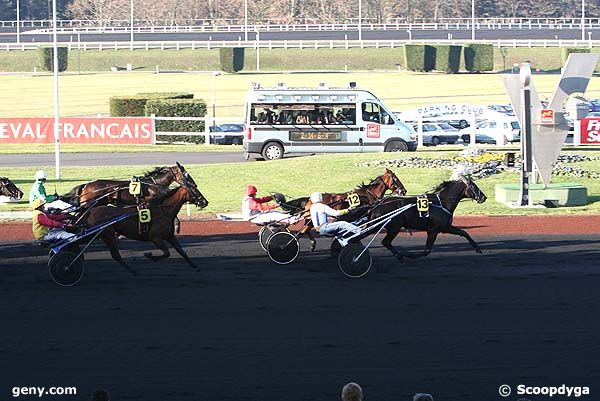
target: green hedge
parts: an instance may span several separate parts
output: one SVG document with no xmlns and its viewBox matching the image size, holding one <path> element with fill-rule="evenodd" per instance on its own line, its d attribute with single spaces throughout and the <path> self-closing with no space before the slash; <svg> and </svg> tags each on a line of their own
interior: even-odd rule
<svg viewBox="0 0 600 401">
<path fill-rule="evenodd" d="M 464 46 L 464 60 L 466 69 L 471 72 L 475 72 L 492 71 L 494 67 L 494 52 L 492 44 L 468 44 Z"/>
<path fill-rule="evenodd" d="M 590 53 L 590 49 L 588 48 L 561 48 L 561 52 L 562 64 L 564 65 L 566 62 L 568 58 L 571 53 Z"/>
<path fill-rule="evenodd" d="M 146 117 L 152 114 L 163 117 L 204 117 L 206 114 L 206 101 L 199 99 L 157 99 L 155 100 L 150 100 L 146 103 L 145 112 Z M 204 121 L 166 121 L 156 120 L 156 131 L 161 132 L 204 132 Z"/>
<path fill-rule="evenodd" d="M 462 51 L 462 46 L 448 45 L 435 45 L 436 51 L 435 70 L 444 72 L 449 73 L 458 73 L 460 68 L 461 55 Z"/>
<path fill-rule="evenodd" d="M 205 136 L 201 136 L 179 135 L 157 135 L 156 138 L 157 142 L 175 143 L 182 142 L 186 143 L 203 144 L 205 143 Z"/>
<path fill-rule="evenodd" d="M 221 70 L 226 72 L 233 73 L 237 72 L 242 70 L 244 66 L 244 48 L 220 48 L 220 62 Z"/>
<path fill-rule="evenodd" d="M 406 69 L 414 71 L 418 71 L 427 72 L 432 70 L 435 68 L 436 52 L 434 46 L 424 45 L 407 45 L 404 46 L 404 52 Z"/>
<path fill-rule="evenodd" d="M 141 116 L 145 116 L 145 108 L 146 104 L 149 100 L 162 99 L 192 99 L 194 95 L 192 93 L 180 92 L 152 92 L 148 93 L 141 93 L 129 96 L 119 96 L 111 97 L 109 101 L 110 116 L 114 117 Z"/>
<path fill-rule="evenodd" d="M 47 71 L 53 71 L 53 47 L 40 47 L 39 52 L 40 64 L 41 68 Z M 68 47 L 57 47 L 58 67 L 58 71 L 61 72 L 66 71 L 68 67 Z"/>
</svg>

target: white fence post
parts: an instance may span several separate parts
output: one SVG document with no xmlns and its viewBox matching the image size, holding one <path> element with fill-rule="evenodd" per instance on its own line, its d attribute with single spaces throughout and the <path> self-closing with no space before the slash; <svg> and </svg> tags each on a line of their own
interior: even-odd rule
<svg viewBox="0 0 600 401">
<path fill-rule="evenodd" d="M 210 118 L 208 112 L 205 116 L 205 145 L 210 145 Z"/>
</svg>

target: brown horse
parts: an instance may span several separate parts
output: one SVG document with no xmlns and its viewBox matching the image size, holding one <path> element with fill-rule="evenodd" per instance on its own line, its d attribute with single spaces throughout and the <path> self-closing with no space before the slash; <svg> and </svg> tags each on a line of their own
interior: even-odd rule
<svg viewBox="0 0 600 401">
<path fill-rule="evenodd" d="M 392 170 L 386 168 L 385 174 L 377 177 L 368 184 L 362 184 L 357 189 L 347 192 L 334 194 L 330 193 L 323 193 L 323 203 L 327 204 L 334 209 L 347 209 L 350 205 L 347 199 L 353 194 L 357 194 L 361 206 L 372 204 L 383 197 L 389 189 L 395 195 L 401 196 L 406 194 L 407 190 L 400 180 Z M 310 220 L 310 208 L 312 204 L 309 198 L 304 205 L 305 221 L 305 225 L 300 232 L 302 234 L 307 234 L 311 245 L 311 251 L 315 251 L 316 241 L 311 233 L 313 226 Z"/>
<path fill-rule="evenodd" d="M 208 202 L 198 189 L 196 184 L 191 176 L 186 171 L 183 176 L 182 186 L 172 190 L 162 199 L 157 204 L 149 206 L 151 221 L 147 223 L 147 227 L 141 227 L 138 213 L 135 206 L 116 207 L 110 206 L 98 206 L 93 208 L 87 217 L 86 223 L 89 228 L 114 217 L 125 214 L 131 214 L 131 217 L 121 221 L 108 228 L 99 236 L 110 250 L 111 257 L 133 274 L 136 274 L 123 260 L 118 250 L 117 235 L 122 235 L 128 238 L 140 241 L 152 242 L 163 251 L 163 255 L 155 256 L 150 252 L 143 254 L 149 259 L 156 261 L 169 257 L 170 253 L 165 241 L 172 245 L 175 250 L 184 258 L 189 265 L 196 269 L 195 265 L 182 248 L 174 233 L 174 220 L 184 203 L 191 202 L 201 208 L 207 207 Z"/>
</svg>

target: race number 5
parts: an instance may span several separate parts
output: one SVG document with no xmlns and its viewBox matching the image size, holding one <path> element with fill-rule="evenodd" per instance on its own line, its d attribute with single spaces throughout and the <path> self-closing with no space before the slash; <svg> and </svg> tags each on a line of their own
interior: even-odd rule
<svg viewBox="0 0 600 401">
<path fill-rule="evenodd" d="M 429 208 L 429 202 L 427 197 L 418 197 L 417 200 L 417 210 L 420 212 L 425 213 L 423 212 L 428 212 Z"/>
<path fill-rule="evenodd" d="M 349 204 L 350 207 L 358 207 L 360 204 L 361 203 L 359 195 L 355 193 L 353 193 L 348 195 L 347 200 Z"/>
<path fill-rule="evenodd" d="M 138 213 L 139 215 L 139 219 L 140 223 L 147 223 L 151 222 L 151 214 L 150 209 L 140 209 Z"/>
<path fill-rule="evenodd" d="M 129 184 L 129 193 L 132 195 L 139 195 L 141 192 L 141 183 L 138 181 L 131 181 Z"/>
</svg>

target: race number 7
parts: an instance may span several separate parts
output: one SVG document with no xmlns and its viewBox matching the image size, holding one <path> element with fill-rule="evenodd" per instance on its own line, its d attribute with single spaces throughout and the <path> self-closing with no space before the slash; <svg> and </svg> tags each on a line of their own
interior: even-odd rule
<svg viewBox="0 0 600 401">
<path fill-rule="evenodd" d="M 141 192 L 141 183 L 138 181 L 131 181 L 129 184 L 129 193 L 132 195 L 139 195 Z"/>
<path fill-rule="evenodd" d="M 139 219 L 140 223 L 147 223 L 151 222 L 151 214 L 150 209 L 140 209 L 139 212 Z"/>
<path fill-rule="evenodd" d="M 361 203 L 359 195 L 355 193 L 353 193 L 348 195 L 347 200 L 350 207 L 358 207 L 360 204 Z"/>
</svg>

